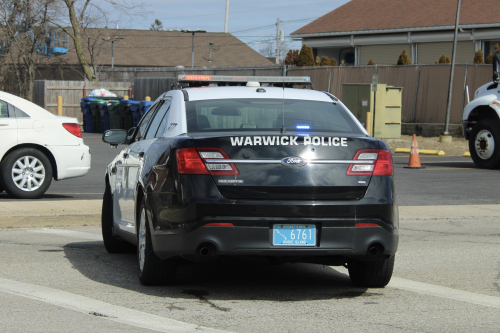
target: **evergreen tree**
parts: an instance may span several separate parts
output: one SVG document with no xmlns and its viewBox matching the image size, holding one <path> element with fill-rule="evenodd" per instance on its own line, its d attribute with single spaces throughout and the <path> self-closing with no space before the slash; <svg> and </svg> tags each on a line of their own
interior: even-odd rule
<svg viewBox="0 0 500 333">
<path fill-rule="evenodd" d="M 491 64 L 493 63 L 493 59 L 494 55 L 493 54 L 489 54 L 486 59 L 486 64 Z M 500 45 L 497 43 L 494 47 L 494 54 L 499 54 L 500 52 Z"/>
<path fill-rule="evenodd" d="M 346 66 L 345 61 L 346 60 L 342 60 L 340 66 Z"/>
<path fill-rule="evenodd" d="M 478 50 L 477 52 L 476 50 L 475 56 L 473 62 L 473 63 L 480 64 L 484 64 L 484 54 L 482 50 Z"/>
<path fill-rule="evenodd" d="M 285 59 L 285 64 L 288 65 L 297 65 L 299 54 L 299 50 L 289 50 Z"/>
<path fill-rule="evenodd" d="M 447 58 L 445 54 L 442 54 L 438 61 L 438 63 L 446 63 L 446 58 Z"/>
<path fill-rule="evenodd" d="M 331 58 L 330 60 L 331 62 L 331 66 L 337 66 L 337 62 L 335 58 Z"/>
<path fill-rule="evenodd" d="M 315 61 L 314 67 L 315 66 L 320 66 L 320 60 L 319 56 L 316 56 Z"/>
<path fill-rule="evenodd" d="M 326 56 L 325 56 L 321 57 L 320 67 L 321 66 L 331 66 L 331 60 Z"/>
<path fill-rule="evenodd" d="M 403 49 L 401 53 L 397 62 L 397 65 L 411 65 L 411 61 L 408 56 L 406 49 Z"/>
<path fill-rule="evenodd" d="M 375 65 L 375 64 L 372 60 L 371 58 L 367 64 L 368 65 Z"/>
<path fill-rule="evenodd" d="M 314 56 L 313 55 L 312 48 L 306 46 L 306 44 L 303 44 L 302 48 L 299 54 L 297 62 L 297 66 L 314 66 L 315 62 Z"/>
<path fill-rule="evenodd" d="M 150 25 L 150 30 L 163 30 L 163 26 L 161 21 L 157 19 L 155 19 L 154 23 Z"/>
<path fill-rule="evenodd" d="M 451 63 L 451 61 L 449 56 L 446 56 L 446 63 Z"/>
</svg>

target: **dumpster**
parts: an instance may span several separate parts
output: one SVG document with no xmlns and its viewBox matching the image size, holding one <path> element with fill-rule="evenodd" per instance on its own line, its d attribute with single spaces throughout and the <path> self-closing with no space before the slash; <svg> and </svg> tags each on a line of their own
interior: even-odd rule
<svg viewBox="0 0 500 333">
<path fill-rule="evenodd" d="M 93 132 L 96 133 L 103 133 L 102 124 L 101 114 L 99 109 L 99 105 L 104 103 L 105 105 L 106 101 L 102 99 L 94 99 L 94 100 L 90 102 L 90 108 L 92 113 L 93 119 Z"/>
<path fill-rule="evenodd" d="M 134 126 L 133 115 L 130 107 L 133 105 L 137 105 L 137 107 L 140 103 L 139 101 L 127 100 L 122 99 L 118 105 L 117 105 L 120 115 L 120 127 L 123 129 L 127 130 L 133 127 Z"/>
<path fill-rule="evenodd" d="M 99 104 L 99 107 L 101 115 L 103 131 L 104 132 L 109 129 L 121 129 L 120 124 L 120 115 L 117 106 L 120 102 L 119 100 L 109 100 L 105 103 Z"/>
<path fill-rule="evenodd" d="M 140 111 L 140 109 L 142 102 L 141 102 L 137 104 L 135 103 L 130 105 L 130 110 L 132 113 L 133 123 L 133 127 L 137 127 L 137 126 L 140 121 L 142 117 L 142 115 Z"/>
<path fill-rule="evenodd" d="M 141 117 L 146 113 L 154 102 L 152 101 L 143 101 L 140 103 L 139 110 L 141 114 Z"/>
<path fill-rule="evenodd" d="M 83 97 L 81 100 L 80 105 L 83 116 L 82 115 L 83 121 L 83 128 L 84 132 L 88 133 L 92 133 L 93 131 L 93 115 L 90 106 L 90 102 L 94 100 L 95 100 L 95 98 L 87 97 Z"/>
</svg>

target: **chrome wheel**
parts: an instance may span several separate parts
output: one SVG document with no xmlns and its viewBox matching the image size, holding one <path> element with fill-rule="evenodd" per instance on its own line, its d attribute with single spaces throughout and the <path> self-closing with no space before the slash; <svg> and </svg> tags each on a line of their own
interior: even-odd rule
<svg viewBox="0 0 500 333">
<path fill-rule="evenodd" d="M 23 156 L 16 161 L 12 167 L 11 174 L 12 179 L 17 188 L 23 191 L 30 192 L 39 189 L 42 185 L 45 179 L 45 168 L 42 162 L 36 158 L 32 156 Z"/>
<path fill-rule="evenodd" d="M 495 148 L 495 143 L 494 138 L 491 132 L 487 130 L 483 129 L 476 135 L 475 142 L 475 150 L 479 158 L 485 160 L 491 158 L 494 152 Z"/>
<path fill-rule="evenodd" d="M 139 261 L 140 271 L 142 272 L 144 268 L 145 259 L 146 251 L 146 222 L 145 211 L 143 208 L 141 211 L 140 217 L 140 221 L 138 239 L 138 251 Z"/>
</svg>

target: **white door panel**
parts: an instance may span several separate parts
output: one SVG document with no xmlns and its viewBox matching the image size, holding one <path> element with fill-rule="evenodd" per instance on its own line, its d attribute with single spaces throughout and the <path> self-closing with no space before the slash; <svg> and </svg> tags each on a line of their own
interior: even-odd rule
<svg viewBox="0 0 500 333">
<path fill-rule="evenodd" d="M 17 121 L 15 117 L 9 117 L 13 116 L 13 112 L 9 112 L 9 105 L 4 101 L 0 100 L 0 159 L 2 158 L 6 151 L 18 144 L 18 136 Z"/>
</svg>

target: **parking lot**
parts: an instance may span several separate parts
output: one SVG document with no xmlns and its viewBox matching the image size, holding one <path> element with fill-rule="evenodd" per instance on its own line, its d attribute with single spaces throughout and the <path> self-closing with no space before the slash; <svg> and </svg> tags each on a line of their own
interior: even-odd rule
<svg viewBox="0 0 500 333">
<path fill-rule="evenodd" d="M 213 331 L 252 332 L 323 332 L 368 331 L 449 332 L 466 331 L 497 332 L 500 324 L 500 265 L 498 260 L 500 227 L 499 171 L 476 169 L 470 158 L 451 156 L 420 156 L 425 169 L 415 170 L 405 169 L 409 159 L 407 154 L 394 154 L 396 187 L 400 209 L 400 242 L 393 278 L 385 289 L 353 288 L 345 268 L 305 264 L 272 265 L 264 262 L 229 259 L 197 264 L 189 263 L 179 269 L 177 285 L 166 287 L 143 287 L 138 280 L 134 254 L 108 254 L 104 249 L 98 225 L 105 167 L 119 151 L 102 143 L 98 134 L 84 134 L 85 143 L 92 148 L 92 170 L 86 177 L 53 183 L 42 199 L 30 201 L 13 200 L 0 193 L 0 208 L 4 221 L 0 225 L 0 307 L 2 312 L 0 323 L 2 330 L 10 332 L 67 332 L 69 326 L 71 332 L 142 332 L 149 331 L 176 332 Z M 14 210 L 24 212 L 31 222 L 20 228 L 21 220 Z"/>
</svg>

